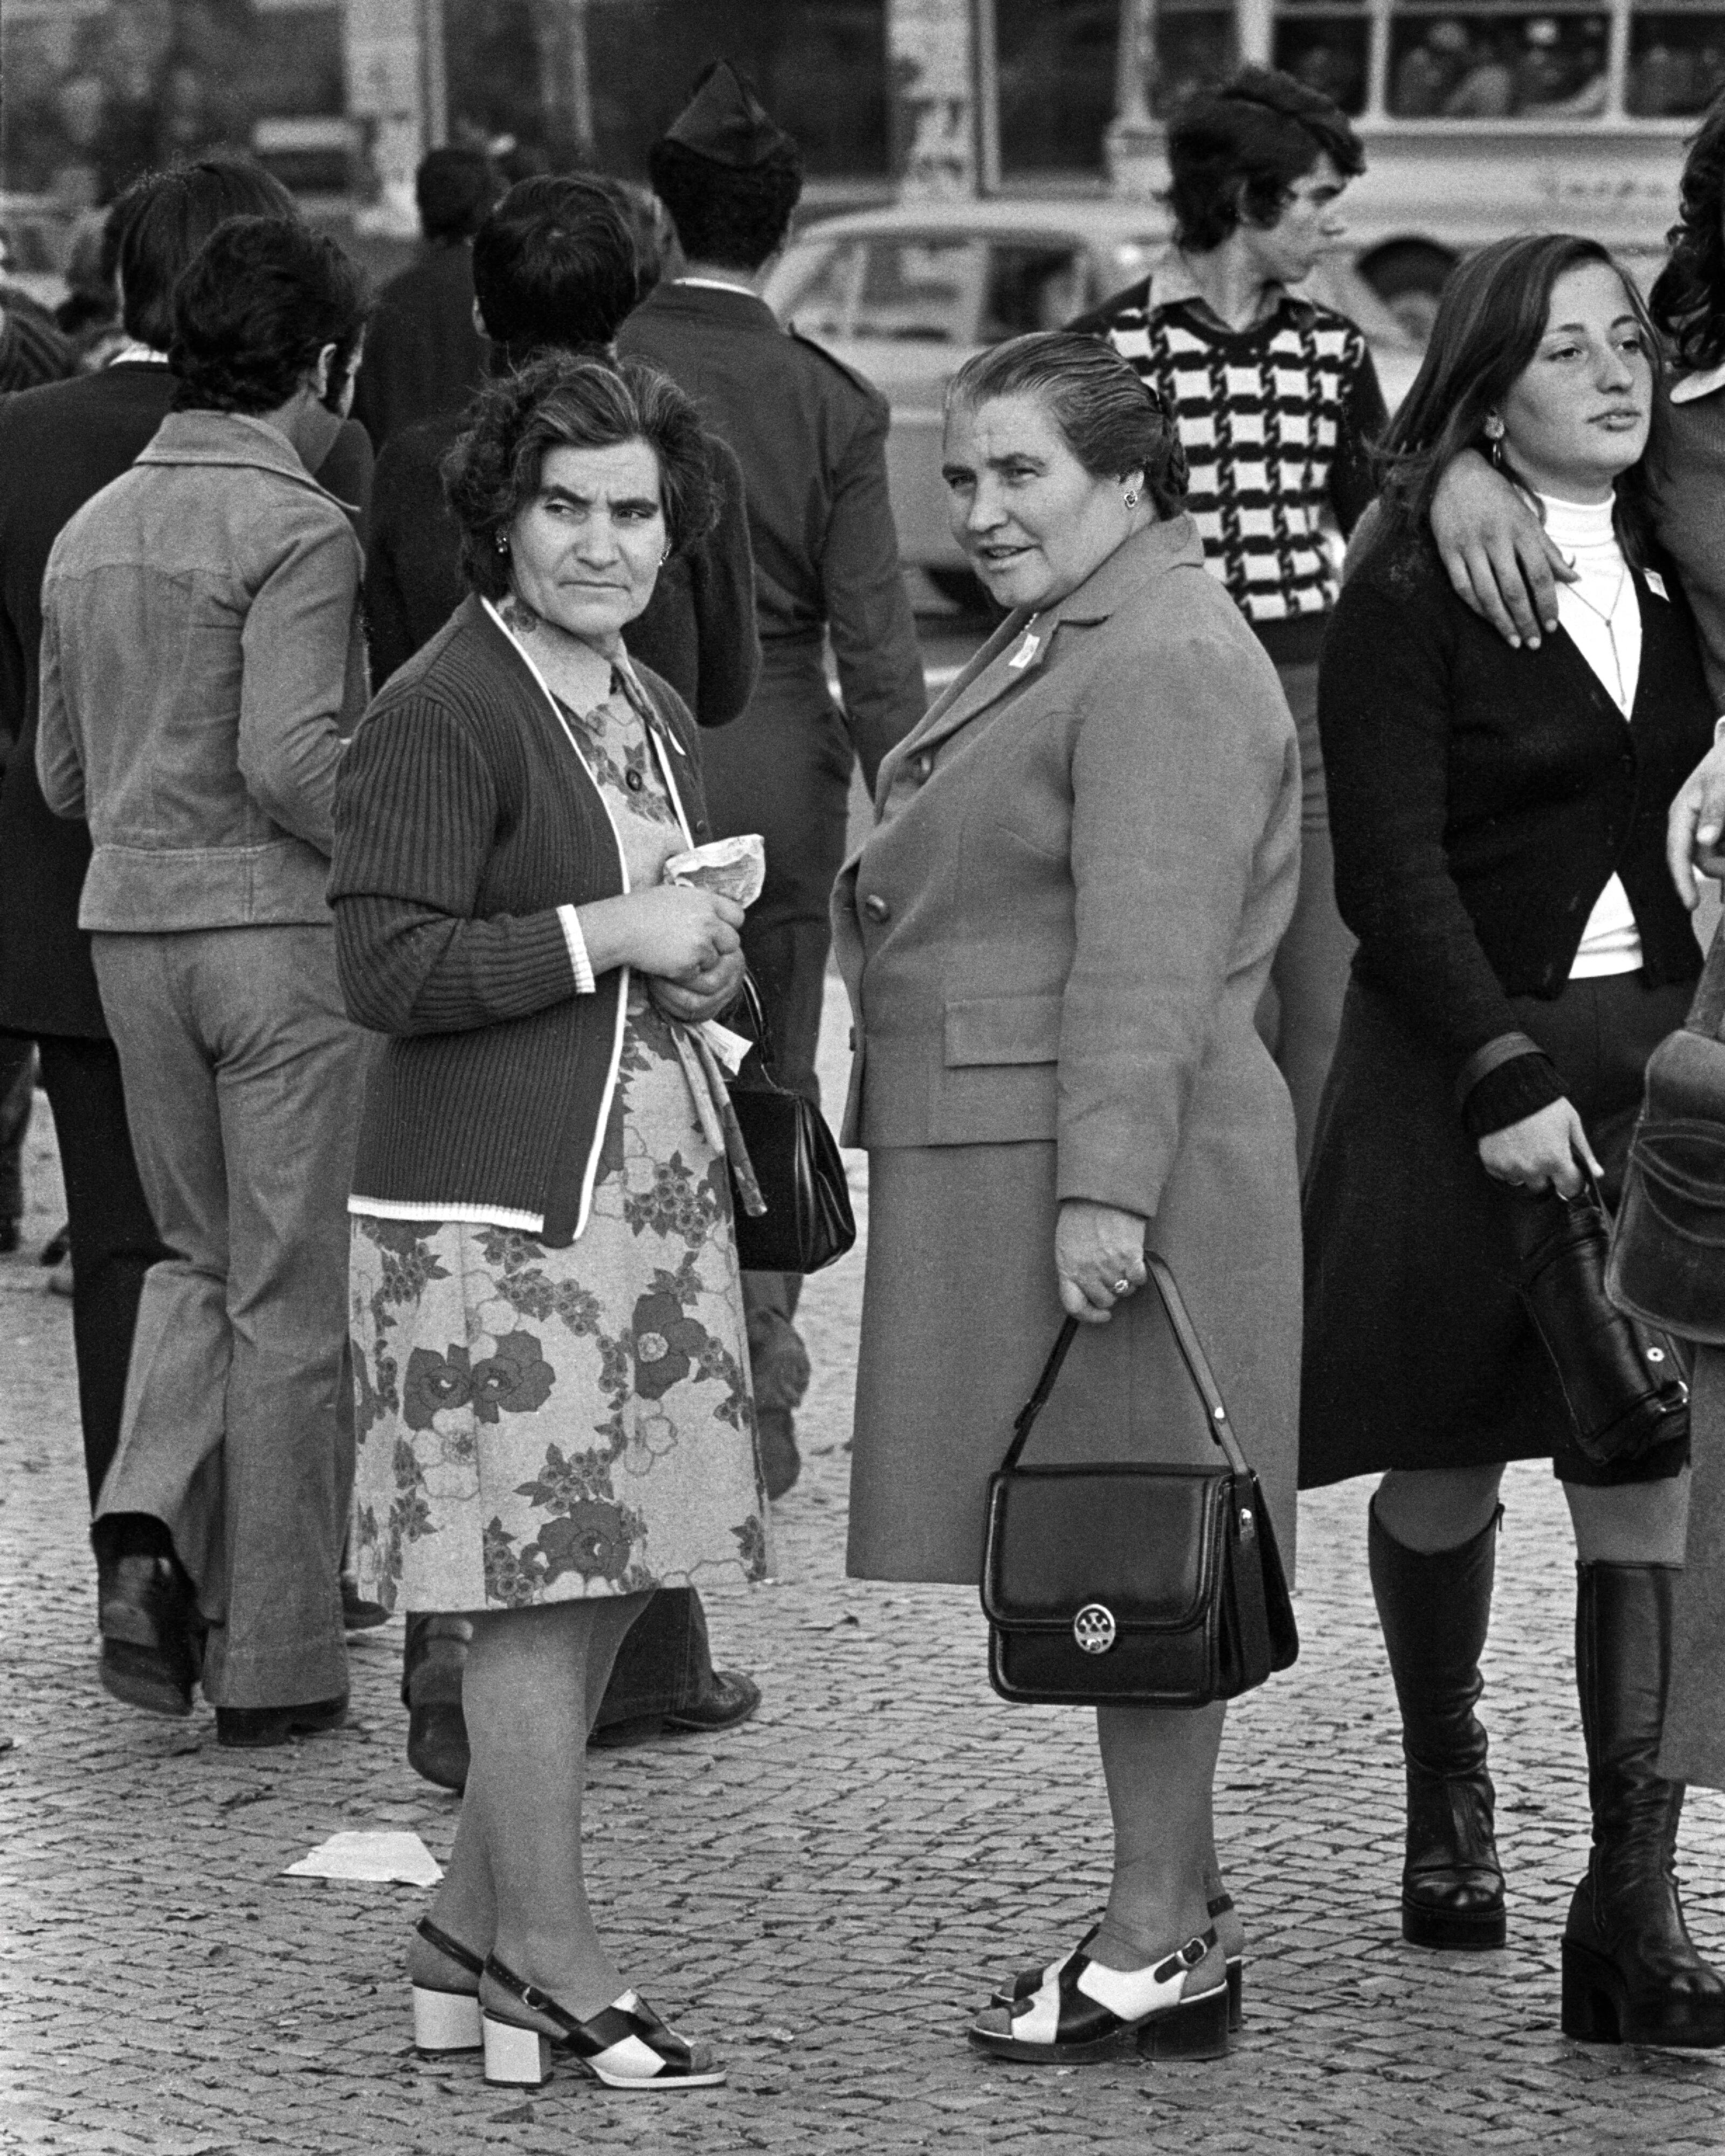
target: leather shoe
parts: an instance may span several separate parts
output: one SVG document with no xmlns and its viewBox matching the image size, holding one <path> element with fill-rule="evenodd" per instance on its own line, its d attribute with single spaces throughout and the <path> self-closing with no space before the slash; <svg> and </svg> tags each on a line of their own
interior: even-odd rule
<svg viewBox="0 0 1725 2156">
<path fill-rule="evenodd" d="M 132 1553 L 99 1566 L 100 1680 L 111 1696 L 147 1712 L 176 1717 L 189 1715 L 202 1664 L 200 1628 L 190 1583 L 173 1557 Z"/>
<path fill-rule="evenodd" d="M 454 1615 L 414 1614 L 408 1617 L 404 1652 L 403 1698 L 410 1712 L 406 1756 L 413 1770 L 437 1786 L 460 1793 L 465 1788 L 471 1759 L 462 1705 L 462 1674 L 472 1627 L 466 1620 Z"/>
<path fill-rule="evenodd" d="M 470 1765 L 470 1751 L 463 1710 L 459 1702 L 431 1702 L 410 1707 L 407 1754 L 408 1763 L 418 1774 L 437 1786 L 460 1794 L 464 1791 Z"/>
<path fill-rule="evenodd" d="M 759 1686 L 747 1676 L 738 1671 L 714 1669 L 710 1683 L 698 1700 L 690 1706 L 665 1714 L 663 1718 L 668 1730 L 713 1732 L 737 1726 L 754 1715 L 762 1697 Z"/>
<path fill-rule="evenodd" d="M 757 1445 L 762 1479 L 768 1500 L 776 1502 L 788 1494 L 798 1479 L 801 1464 L 792 1413 L 787 1408 L 757 1405 Z"/>
<path fill-rule="evenodd" d="M 339 1578 L 344 1630 L 350 1632 L 375 1628 L 388 1622 L 389 1612 L 380 1603 L 362 1596 L 356 1576 L 344 1572 Z"/>
<path fill-rule="evenodd" d="M 246 1708 L 216 1707 L 217 1743 L 228 1748 L 261 1748 L 285 1745 L 293 1736 L 323 1733 L 337 1729 L 346 1723 L 349 1697 L 345 1693 L 332 1699 L 276 1707 Z"/>
</svg>

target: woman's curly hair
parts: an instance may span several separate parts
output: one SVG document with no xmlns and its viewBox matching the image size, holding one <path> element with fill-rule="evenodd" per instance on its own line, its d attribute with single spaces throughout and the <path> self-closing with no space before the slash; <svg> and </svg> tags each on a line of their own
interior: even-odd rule
<svg viewBox="0 0 1725 2156">
<path fill-rule="evenodd" d="M 1714 101 L 1689 146 L 1680 182 L 1680 219 L 1667 233 L 1670 257 L 1652 287 L 1648 305 L 1653 319 L 1666 339 L 1671 360 L 1683 370 L 1707 370 L 1725 361 L 1725 232 L 1722 232 L 1722 214 L 1725 214 L 1725 93 Z"/>
<path fill-rule="evenodd" d="M 461 530 L 464 572 L 471 588 L 486 598 L 501 598 L 509 588 L 508 560 L 497 543 L 539 490 L 544 456 L 556 448 L 598 449 L 641 440 L 655 454 L 670 552 L 683 553 L 711 528 L 716 505 L 707 439 L 694 405 L 665 374 L 640 362 L 606 360 L 552 352 L 485 383 L 474 403 L 471 424 L 446 454 L 442 468 L 445 495 Z"/>
</svg>

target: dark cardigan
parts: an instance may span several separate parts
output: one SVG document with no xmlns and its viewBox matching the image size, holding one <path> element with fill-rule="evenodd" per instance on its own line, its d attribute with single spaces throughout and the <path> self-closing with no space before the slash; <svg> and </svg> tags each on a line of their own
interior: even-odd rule
<svg viewBox="0 0 1725 2156">
<path fill-rule="evenodd" d="M 474 598 L 393 678 L 375 701 L 343 762 L 336 804 L 331 897 L 341 984 L 351 1017 L 389 1038 L 367 1084 L 354 1175 L 355 1203 L 474 1208 L 543 1217 L 543 1241 L 557 1247 L 572 1241 L 616 1060 L 621 968 L 600 975 L 595 994 L 578 994 L 557 907 L 619 895 L 624 882 L 616 839 L 602 800 L 521 654 Z M 692 718 L 665 683 L 641 674 L 670 742 L 668 761 L 696 842 L 708 836 Z"/>
<path fill-rule="evenodd" d="M 1621 878 L 1641 936 L 1644 978 L 1651 985 L 1687 981 L 1701 968 L 1697 942 L 1665 866 L 1666 817 L 1677 789 L 1712 744 L 1714 706 L 1703 677 L 1694 624 L 1674 572 L 1664 572 L 1662 598 L 1638 575 L 1644 648 L 1629 725 L 1567 634 L 1548 636 L 1538 650 L 1510 649 L 1457 599 L 1429 547 L 1384 547 L 1368 555 L 1345 584 L 1326 636 L 1320 674 L 1319 714 L 1341 915 L 1359 939 L 1356 978 L 1390 997 L 1404 1022 L 1450 1060 L 1468 1129 L 1477 1137 L 1532 1114 L 1563 1093 L 1556 1070 L 1518 1028 L 1510 995 L 1553 998 L 1562 993 L 1592 908 L 1614 872 Z"/>
</svg>

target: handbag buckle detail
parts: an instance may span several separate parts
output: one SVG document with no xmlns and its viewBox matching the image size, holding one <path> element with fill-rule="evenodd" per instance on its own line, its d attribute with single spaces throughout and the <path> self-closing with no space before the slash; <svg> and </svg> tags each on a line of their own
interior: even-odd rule
<svg viewBox="0 0 1725 2156">
<path fill-rule="evenodd" d="M 1101 1603 L 1090 1603 L 1082 1607 L 1075 1616 L 1072 1627 L 1075 1640 L 1081 1650 L 1091 1655 L 1103 1655 L 1113 1646 L 1117 1635 L 1117 1627 L 1111 1612 Z"/>
</svg>

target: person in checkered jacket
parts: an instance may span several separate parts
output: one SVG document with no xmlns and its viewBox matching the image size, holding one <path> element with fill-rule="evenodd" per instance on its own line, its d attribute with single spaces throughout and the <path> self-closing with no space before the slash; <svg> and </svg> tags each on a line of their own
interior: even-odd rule
<svg viewBox="0 0 1725 2156">
<path fill-rule="evenodd" d="M 1298 905 L 1271 973 L 1275 1004 L 1259 1015 L 1293 1097 L 1303 1171 L 1337 1030 L 1353 943 L 1337 914 L 1316 712 L 1317 656 L 1339 578 L 1328 532 L 1350 533 L 1377 491 L 1371 449 L 1389 416 L 1364 336 L 1348 318 L 1301 296 L 1295 289 L 1343 235 L 1338 199 L 1365 164 L 1361 144 L 1338 105 L 1282 73 L 1248 66 L 1224 87 L 1197 94 L 1175 115 L 1168 139 L 1175 248 L 1153 274 L 1070 325 L 1107 340 L 1153 388 L 1176 418 L 1189 470 L 1186 504 L 1203 540 L 1207 568 L 1224 584 L 1276 664 L 1300 736 L 1304 784 L 1301 880 Z"/>
</svg>

